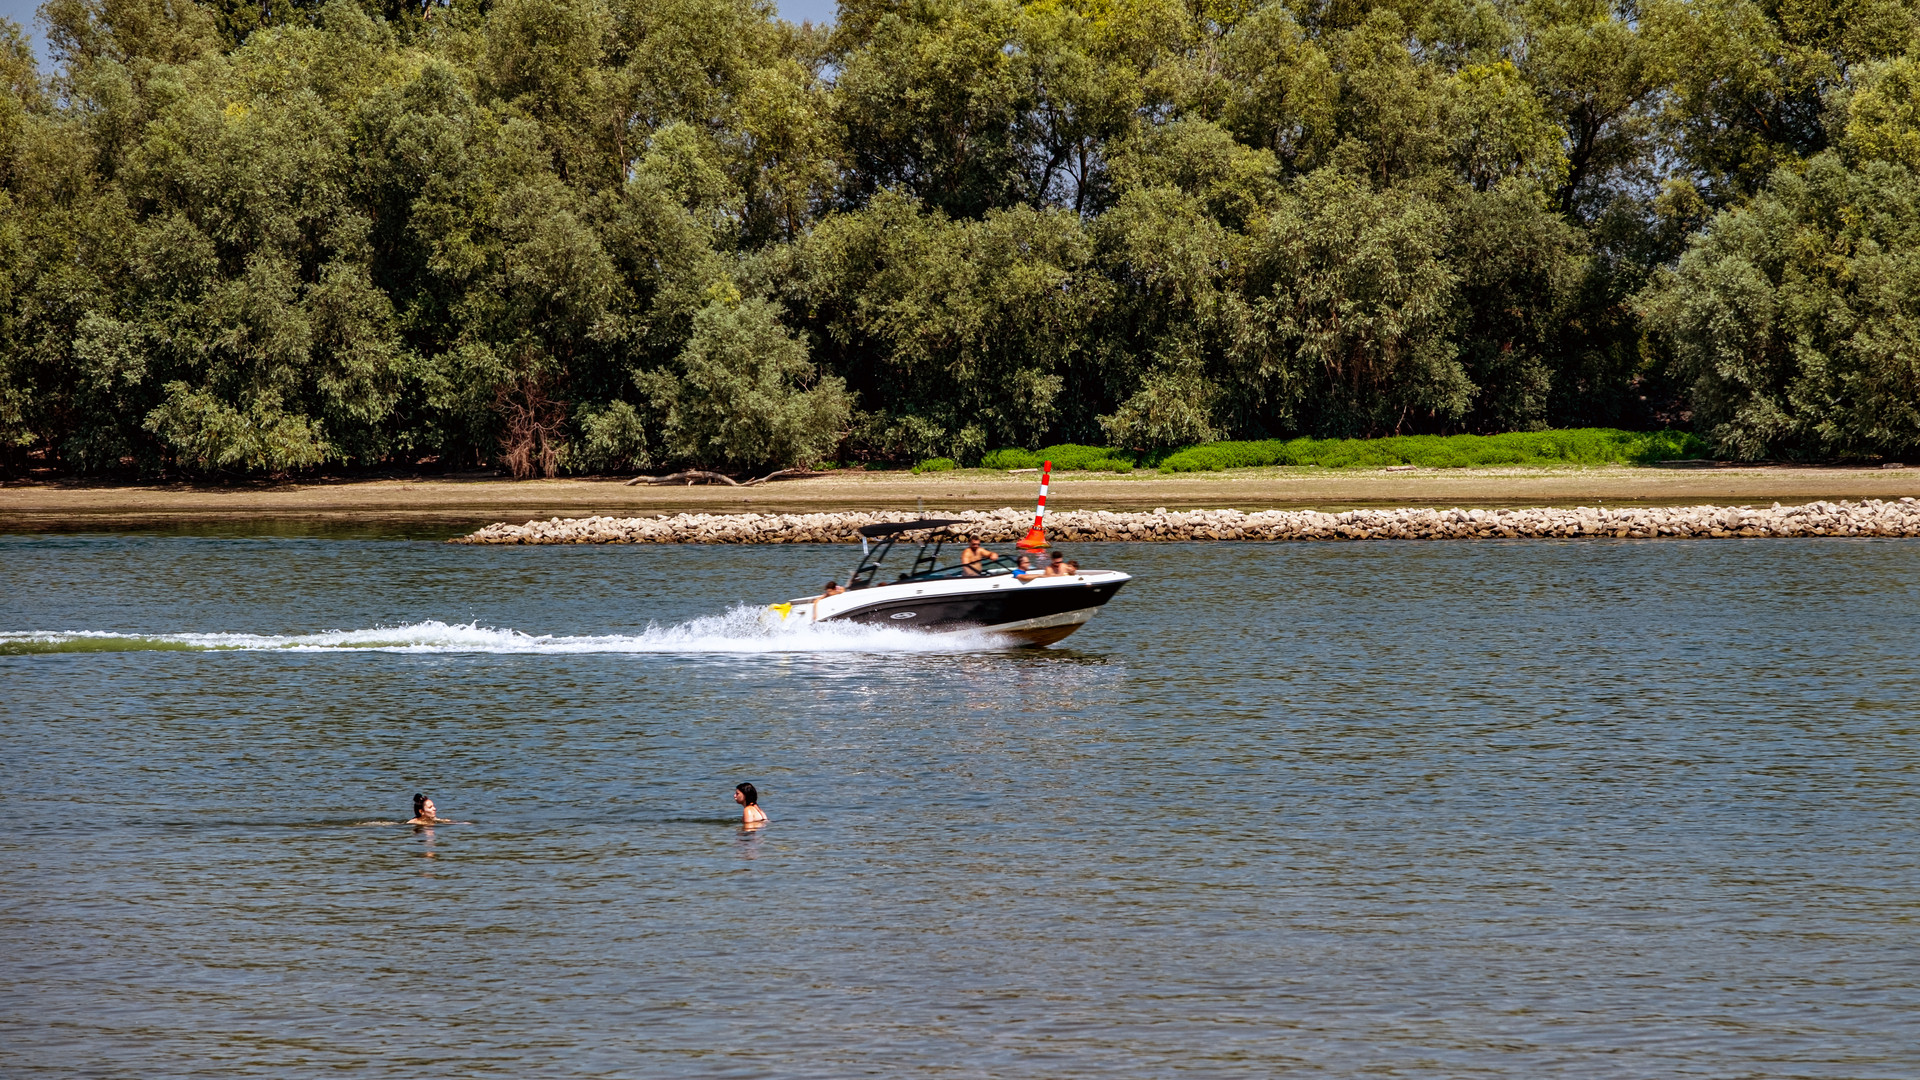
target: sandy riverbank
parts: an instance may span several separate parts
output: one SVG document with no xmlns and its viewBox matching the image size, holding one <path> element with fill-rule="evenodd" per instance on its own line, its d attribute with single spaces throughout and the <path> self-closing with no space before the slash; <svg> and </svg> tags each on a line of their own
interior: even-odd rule
<svg viewBox="0 0 1920 1080">
<path fill-rule="evenodd" d="M 0 530 L 31 531 L 187 526 L 245 520 L 326 525 L 387 524 L 457 534 L 495 522 L 561 517 L 630 517 L 682 513 L 812 513 L 853 510 L 939 512 L 1030 505 L 1037 477 L 972 471 L 916 476 L 910 473 L 841 473 L 747 489 L 719 486 L 625 486 L 621 480 L 578 479 L 518 482 L 501 479 L 372 480 L 221 487 L 14 483 L 0 486 Z M 1532 468 L 1421 470 L 1270 468 L 1211 474 L 1061 474 L 1055 476 L 1051 504 L 1058 510 L 1137 510 L 1157 507 L 1338 510 L 1389 506 L 1515 507 L 1520 506 L 1737 504 L 1920 496 L 1920 469 L 1723 467 L 1705 468 Z"/>
</svg>

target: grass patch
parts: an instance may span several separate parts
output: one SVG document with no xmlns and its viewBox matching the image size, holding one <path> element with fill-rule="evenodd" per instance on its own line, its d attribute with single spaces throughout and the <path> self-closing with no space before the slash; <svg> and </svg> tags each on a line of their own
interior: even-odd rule
<svg viewBox="0 0 1920 1080">
<path fill-rule="evenodd" d="M 943 457 L 923 460 L 912 467 L 912 472 L 916 474 L 952 471 L 958 467 L 953 459 Z"/>
<path fill-rule="evenodd" d="M 1514 465 L 1566 465 L 1647 464 L 1661 460 L 1705 458 L 1709 452 L 1706 442 L 1691 434 L 1677 431 L 1632 432 L 1615 429 L 1593 428 L 1476 436 L 1402 436 L 1377 439 L 1300 439 L 1211 443 L 1176 451 L 1157 464 L 1165 472 L 1193 472 L 1280 465 L 1336 468 L 1405 465 L 1439 468 Z"/>
</svg>

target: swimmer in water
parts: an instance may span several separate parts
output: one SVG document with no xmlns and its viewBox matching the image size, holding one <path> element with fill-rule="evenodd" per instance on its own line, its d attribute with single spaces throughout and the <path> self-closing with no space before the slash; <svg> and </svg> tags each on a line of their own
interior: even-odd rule
<svg viewBox="0 0 1920 1080">
<path fill-rule="evenodd" d="M 769 818 L 757 804 L 757 790 L 751 782 L 744 782 L 737 785 L 734 794 L 734 801 L 743 807 L 743 825 L 750 828 L 758 827 L 767 823 Z"/>
<path fill-rule="evenodd" d="M 433 800 L 417 792 L 413 797 L 414 811 L 414 817 L 406 823 L 412 825 L 429 825 L 449 823 L 448 819 L 441 819 L 437 817 L 437 809 Z"/>
</svg>

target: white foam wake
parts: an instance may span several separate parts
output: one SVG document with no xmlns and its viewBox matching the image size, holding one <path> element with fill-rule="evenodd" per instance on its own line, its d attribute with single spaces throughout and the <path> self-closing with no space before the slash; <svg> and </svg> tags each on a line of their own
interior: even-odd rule
<svg viewBox="0 0 1920 1080">
<path fill-rule="evenodd" d="M 765 608 L 742 605 L 725 613 L 664 627 L 651 624 L 639 634 L 581 635 L 531 635 L 519 631 L 432 620 L 398 626 L 289 635 L 229 633 L 134 634 L 99 631 L 0 631 L 0 654 L 143 651 L 291 651 L 366 650 L 391 652 L 536 654 L 553 653 L 812 653 L 816 652 L 921 653 L 969 652 L 1007 647 L 1003 639 L 980 633 L 933 634 L 897 628 L 833 622 L 814 624 L 776 617 Z"/>
</svg>

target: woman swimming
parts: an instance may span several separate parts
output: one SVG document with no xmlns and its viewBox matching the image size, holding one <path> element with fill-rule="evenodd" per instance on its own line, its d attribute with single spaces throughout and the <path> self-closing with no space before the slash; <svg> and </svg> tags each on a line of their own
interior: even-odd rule
<svg viewBox="0 0 1920 1080">
<path fill-rule="evenodd" d="M 751 828 L 766 824 L 769 818 L 757 804 L 757 790 L 751 782 L 744 782 L 737 785 L 734 794 L 734 801 L 743 807 L 743 825 Z"/>
<path fill-rule="evenodd" d="M 430 825 L 452 823 L 447 819 L 441 819 L 437 817 L 437 809 L 433 800 L 417 792 L 413 797 L 414 817 L 406 823 L 412 825 Z"/>
</svg>

